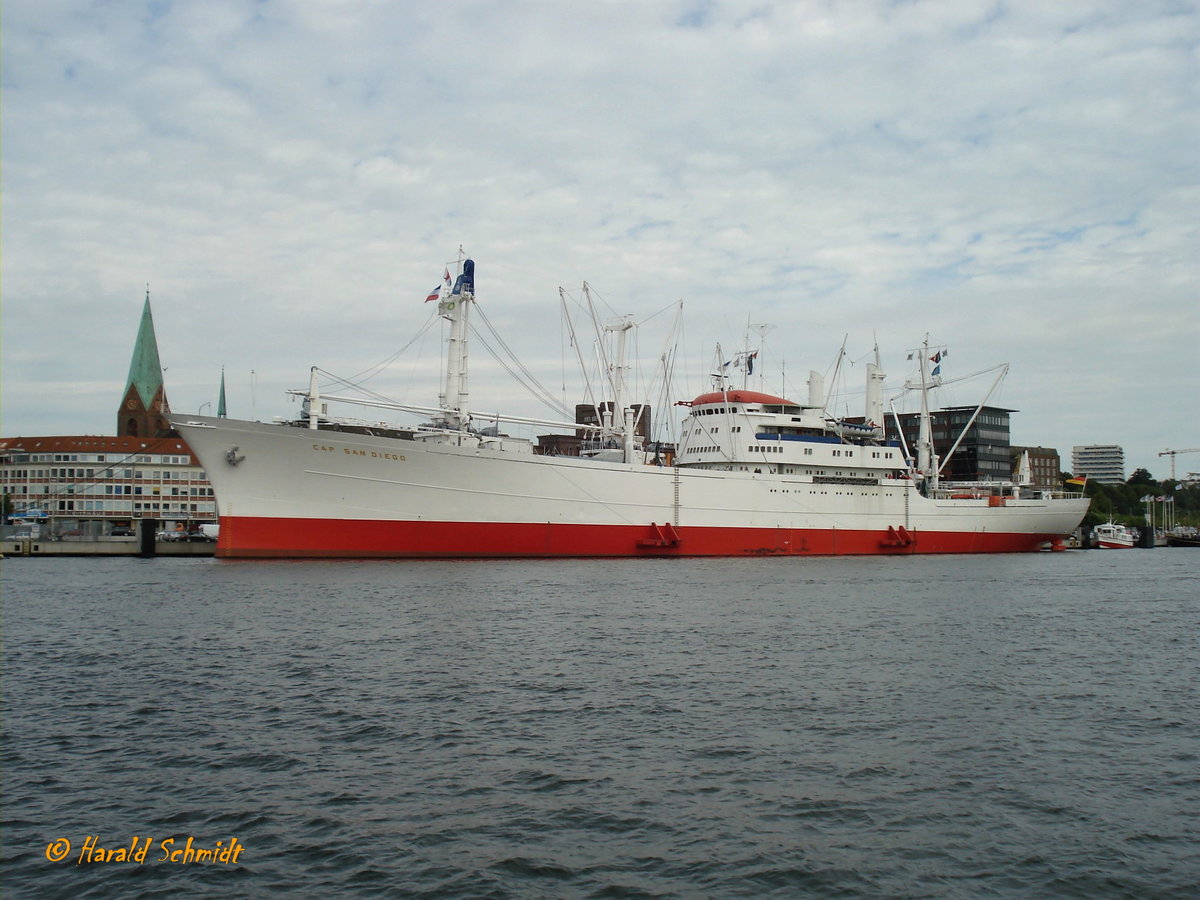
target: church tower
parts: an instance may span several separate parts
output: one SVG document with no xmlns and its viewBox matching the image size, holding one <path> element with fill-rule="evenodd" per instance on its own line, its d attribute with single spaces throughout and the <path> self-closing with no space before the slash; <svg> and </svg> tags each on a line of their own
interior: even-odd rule
<svg viewBox="0 0 1200 900">
<path fill-rule="evenodd" d="M 170 411 L 166 396 L 147 289 L 140 325 L 133 352 L 127 383 L 117 417 L 117 436 L 159 437 L 171 434 L 171 427 L 166 417 Z"/>
</svg>

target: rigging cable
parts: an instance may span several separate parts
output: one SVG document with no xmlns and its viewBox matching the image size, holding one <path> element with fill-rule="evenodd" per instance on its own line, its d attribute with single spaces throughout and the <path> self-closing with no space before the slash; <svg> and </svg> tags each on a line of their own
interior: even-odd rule
<svg viewBox="0 0 1200 900">
<path fill-rule="evenodd" d="M 424 335 L 439 317 L 438 313 L 434 311 L 413 337 L 401 348 L 385 359 L 351 376 L 345 378 L 320 370 L 324 374 L 333 379 L 337 383 L 349 387 L 361 387 L 361 383 L 369 380 L 379 374 L 397 359 Z"/>
<path fill-rule="evenodd" d="M 472 324 L 471 331 L 499 364 L 537 399 L 548 406 L 558 414 L 569 417 L 574 414 L 546 388 L 541 383 L 520 360 L 492 324 L 480 306 L 476 304 L 475 311 L 494 338 L 520 372 L 518 376 L 510 366 L 506 363 Z"/>
</svg>

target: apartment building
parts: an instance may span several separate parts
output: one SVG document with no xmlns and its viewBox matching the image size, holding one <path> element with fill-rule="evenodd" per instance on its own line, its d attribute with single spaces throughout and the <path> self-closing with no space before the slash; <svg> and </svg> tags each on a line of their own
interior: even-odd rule
<svg viewBox="0 0 1200 900">
<path fill-rule="evenodd" d="M 1076 476 L 1085 475 L 1096 482 L 1104 484 L 1122 484 L 1126 480 L 1123 448 L 1117 445 L 1084 445 L 1072 447 L 1072 473 Z"/>
<path fill-rule="evenodd" d="M 200 524 L 216 522 L 215 497 L 203 469 L 184 441 L 177 437 L 154 438 L 93 436 L 49 436 L 0 439 L 0 488 L 6 513 L 12 522 L 36 523 L 58 534 L 102 535 L 131 528 L 142 518 L 158 520 L 163 530 L 192 530 Z"/>
</svg>

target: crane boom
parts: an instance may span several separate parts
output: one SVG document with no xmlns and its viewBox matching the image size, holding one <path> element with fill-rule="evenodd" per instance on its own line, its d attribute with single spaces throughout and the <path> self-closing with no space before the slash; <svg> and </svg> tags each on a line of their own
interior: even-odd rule
<svg viewBox="0 0 1200 900">
<path fill-rule="evenodd" d="M 1159 457 L 1170 455 L 1171 459 L 1171 479 L 1176 481 L 1176 465 L 1175 461 L 1178 454 L 1191 453 L 1200 452 L 1200 448 L 1187 448 L 1185 449 L 1170 449 L 1157 453 Z"/>
</svg>

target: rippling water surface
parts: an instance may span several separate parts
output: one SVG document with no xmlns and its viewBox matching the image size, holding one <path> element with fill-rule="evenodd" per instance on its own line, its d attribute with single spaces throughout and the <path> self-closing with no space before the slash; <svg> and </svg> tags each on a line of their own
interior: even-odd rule
<svg viewBox="0 0 1200 900">
<path fill-rule="evenodd" d="M 954 558 L 460 562 L 219 562 L 214 560 L 22 559 L 3 563 L 3 851 L 5 897 L 303 896 L 492 898 L 627 897 L 1180 897 L 1200 892 L 1200 552 L 1165 549 Z M 79 862 L 89 837 L 108 850 L 152 838 L 146 862 Z M 241 845 L 236 863 L 170 861 L 191 836 L 195 847 Z"/>
</svg>

